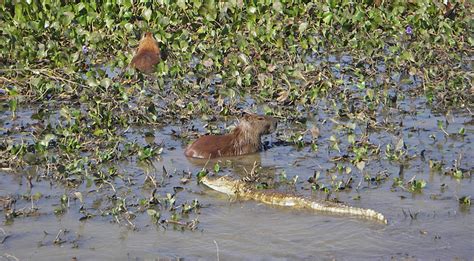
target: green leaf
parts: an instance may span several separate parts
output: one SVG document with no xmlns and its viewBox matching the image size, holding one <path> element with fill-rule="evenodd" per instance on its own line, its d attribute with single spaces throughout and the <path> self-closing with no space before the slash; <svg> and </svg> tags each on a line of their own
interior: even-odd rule
<svg viewBox="0 0 474 261">
<path fill-rule="evenodd" d="M 327 24 L 330 24 L 332 20 L 333 16 L 334 15 L 330 12 L 328 12 L 324 14 L 323 17 L 323 22 Z"/>
<path fill-rule="evenodd" d="M 182 10 L 186 10 L 187 6 L 186 8 L 186 0 L 178 0 L 177 2 L 178 8 L 179 6 Z"/>
<path fill-rule="evenodd" d="M 133 25 L 130 23 L 126 23 L 124 26 L 127 31 L 130 32 L 133 30 Z"/>
<path fill-rule="evenodd" d="M 415 62 L 412 52 L 408 51 L 403 51 L 401 55 L 401 58 L 406 61 L 408 61 Z"/>
<path fill-rule="evenodd" d="M 147 209 L 147 214 L 150 216 L 156 216 L 157 212 L 156 210 L 152 209 Z"/>
<path fill-rule="evenodd" d="M 14 19 L 18 21 L 22 22 L 24 21 L 23 12 L 23 6 L 21 2 L 16 4 L 15 5 L 15 12 Z"/>
<path fill-rule="evenodd" d="M 13 113 L 14 112 L 17 110 L 17 99 L 11 99 L 9 102 L 10 109 Z"/>
<path fill-rule="evenodd" d="M 220 167 L 218 163 L 217 162 L 214 166 L 214 172 L 217 173 L 220 171 Z"/>
<path fill-rule="evenodd" d="M 39 144 L 45 147 L 48 147 L 49 143 L 57 137 L 53 134 L 46 134 L 44 138 L 39 142 Z"/>
<path fill-rule="evenodd" d="M 100 81 L 100 85 L 106 88 L 107 88 L 112 84 L 112 80 L 109 78 L 104 78 Z"/>
<path fill-rule="evenodd" d="M 299 29 L 298 29 L 300 34 L 302 34 L 307 28 L 308 27 L 308 23 L 307 22 L 303 22 L 299 25 Z"/>
<path fill-rule="evenodd" d="M 64 12 L 61 17 L 61 19 L 60 21 L 63 26 L 69 26 L 71 23 L 75 16 L 76 15 L 72 12 Z"/>
<path fill-rule="evenodd" d="M 152 10 L 148 8 L 144 10 L 142 15 L 146 21 L 149 21 L 151 17 L 152 13 Z"/>
<path fill-rule="evenodd" d="M 87 84 L 91 87 L 97 87 L 99 84 L 99 82 L 97 81 L 98 80 L 92 77 L 88 77 L 86 81 Z"/>
<path fill-rule="evenodd" d="M 198 172 L 197 176 L 197 180 L 199 181 L 208 174 L 207 170 L 203 168 L 202 170 Z"/>
<path fill-rule="evenodd" d="M 100 129 L 96 129 L 93 133 L 94 136 L 103 136 L 105 132 L 104 130 Z"/>
</svg>

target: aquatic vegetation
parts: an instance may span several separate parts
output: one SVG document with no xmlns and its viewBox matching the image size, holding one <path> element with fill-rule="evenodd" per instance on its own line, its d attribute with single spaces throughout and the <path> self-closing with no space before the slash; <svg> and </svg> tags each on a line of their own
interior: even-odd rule
<svg viewBox="0 0 474 261">
<path fill-rule="evenodd" d="M 468 196 L 464 196 L 464 197 L 459 198 L 459 202 L 462 204 L 466 204 L 469 205 L 471 204 L 471 200 L 470 198 L 472 197 Z"/>
<path fill-rule="evenodd" d="M 59 219 L 71 215 L 81 221 L 104 219 L 135 229 L 152 225 L 163 229 L 194 230 L 201 227 L 199 214 L 210 209 L 200 207 L 208 202 L 195 181 L 209 174 L 240 175 L 259 190 L 278 189 L 302 192 L 317 197 L 352 199 L 370 206 L 373 198 L 365 194 L 386 192 L 395 198 L 424 197 L 435 193 L 440 198 L 448 198 L 450 206 L 470 205 L 470 196 L 454 197 L 453 182 L 463 188 L 470 186 L 473 170 L 470 151 L 465 144 L 472 142 L 472 110 L 474 103 L 472 81 L 472 3 L 466 1 L 447 10 L 436 1 L 324 1 L 222 2 L 204 1 L 128 1 L 84 2 L 52 1 L 6 1 L 0 7 L 0 171 L 5 175 L 20 176 L 22 185 L 30 189 L 48 181 L 62 190 L 56 195 L 30 193 L 0 196 L 3 216 L 10 223 L 16 218 L 55 213 Z M 243 111 L 269 115 L 279 120 L 276 134 L 262 142 L 266 149 L 244 171 L 223 161 L 192 165 L 179 163 L 183 148 L 200 133 L 217 134 L 228 132 L 232 123 Z M 158 42 L 162 57 L 151 76 L 129 67 L 143 32 L 151 32 Z M 411 219 L 422 219 L 424 214 L 415 209 L 407 214 Z M 65 230 L 59 230 L 57 244 L 68 240 Z"/>
</svg>

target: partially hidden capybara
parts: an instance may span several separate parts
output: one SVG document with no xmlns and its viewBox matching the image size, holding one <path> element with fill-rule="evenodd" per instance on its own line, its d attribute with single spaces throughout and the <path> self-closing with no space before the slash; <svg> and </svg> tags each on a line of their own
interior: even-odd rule
<svg viewBox="0 0 474 261">
<path fill-rule="evenodd" d="M 140 41 L 137 51 L 130 64 L 130 66 L 135 68 L 144 73 L 148 74 L 154 72 L 154 67 L 160 60 L 160 50 L 158 44 L 154 38 L 151 32 L 146 32 Z"/>
<path fill-rule="evenodd" d="M 227 156 L 237 156 L 256 152 L 262 149 L 261 136 L 267 134 L 269 134 L 276 130 L 277 124 L 277 120 L 270 116 L 263 116 L 252 114 L 245 114 L 239 121 L 238 125 L 236 127 L 231 133 L 224 135 L 212 135 L 202 136 L 187 147 L 185 151 L 185 156 L 195 158 L 202 158 L 206 159 Z"/>
</svg>

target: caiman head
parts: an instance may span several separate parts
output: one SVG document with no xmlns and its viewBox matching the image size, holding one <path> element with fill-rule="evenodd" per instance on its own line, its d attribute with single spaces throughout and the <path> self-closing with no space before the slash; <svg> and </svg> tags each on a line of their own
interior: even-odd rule
<svg viewBox="0 0 474 261">
<path fill-rule="evenodd" d="M 214 178 L 207 176 L 203 176 L 200 181 L 205 185 L 216 191 L 232 196 L 235 196 L 238 189 L 238 183 L 241 181 L 235 180 L 227 176 L 217 177 L 219 178 Z"/>
</svg>

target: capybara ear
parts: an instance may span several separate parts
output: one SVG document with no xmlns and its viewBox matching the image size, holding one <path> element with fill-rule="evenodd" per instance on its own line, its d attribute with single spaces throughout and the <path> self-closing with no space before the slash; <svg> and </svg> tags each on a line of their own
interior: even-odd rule
<svg viewBox="0 0 474 261">
<path fill-rule="evenodd" d="M 253 115 L 247 112 L 243 112 L 243 114 L 241 118 L 247 120 L 249 120 L 252 116 Z"/>
</svg>

